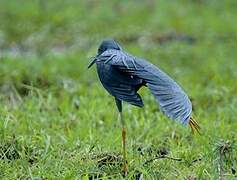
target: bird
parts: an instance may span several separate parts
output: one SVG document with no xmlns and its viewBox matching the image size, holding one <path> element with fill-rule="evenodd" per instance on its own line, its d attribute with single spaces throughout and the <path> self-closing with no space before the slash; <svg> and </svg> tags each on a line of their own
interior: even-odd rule
<svg viewBox="0 0 237 180">
<path fill-rule="evenodd" d="M 196 121 L 192 116 L 192 104 L 189 98 L 182 88 L 175 81 L 159 68 L 146 60 L 132 55 L 123 50 L 121 46 L 113 39 L 104 39 L 99 46 L 97 54 L 88 66 L 88 69 L 96 64 L 99 79 L 103 86 L 108 92 L 108 93 L 114 97 L 118 111 L 122 129 L 122 140 L 123 162 L 123 171 L 126 175 L 128 172 L 128 166 L 126 158 L 126 133 L 125 122 L 122 111 L 122 101 L 138 107 L 143 107 L 144 105 L 142 98 L 137 91 L 142 87 L 148 87 L 148 88 L 154 96 L 161 111 L 169 118 L 179 122 L 184 125 L 189 124 L 193 133 L 196 132 L 200 134 L 200 127 Z"/>
</svg>

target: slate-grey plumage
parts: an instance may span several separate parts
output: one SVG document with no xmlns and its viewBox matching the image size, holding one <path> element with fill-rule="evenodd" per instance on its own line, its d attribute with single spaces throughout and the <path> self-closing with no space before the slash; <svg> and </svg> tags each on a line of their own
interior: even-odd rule
<svg viewBox="0 0 237 180">
<path fill-rule="evenodd" d="M 193 132 L 197 130 L 198 134 L 200 128 L 196 121 L 191 116 L 192 110 L 192 106 L 191 102 L 186 94 L 177 83 L 157 67 L 143 59 L 131 55 L 122 50 L 122 49 L 118 43 L 112 39 L 107 39 L 100 44 L 97 55 L 87 68 L 90 68 L 95 62 L 97 66 L 97 72 L 100 80 L 105 89 L 114 97 L 119 112 L 119 116 L 122 124 L 123 160 L 124 160 L 123 169 L 126 175 L 127 171 L 125 140 L 126 138 L 125 122 L 122 113 L 122 100 L 136 106 L 141 107 L 144 105 L 141 97 L 137 92 L 142 86 L 147 86 L 155 97 L 160 107 L 161 111 L 171 119 L 176 120 L 183 124 L 189 124 Z"/>
</svg>

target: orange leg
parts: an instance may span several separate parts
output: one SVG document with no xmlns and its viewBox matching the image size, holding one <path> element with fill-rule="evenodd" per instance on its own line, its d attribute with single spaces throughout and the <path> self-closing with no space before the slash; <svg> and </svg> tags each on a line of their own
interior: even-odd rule
<svg viewBox="0 0 237 180">
<path fill-rule="evenodd" d="M 122 137 L 123 151 L 123 170 L 125 174 L 126 177 L 127 175 L 128 167 L 126 159 L 126 130 L 124 126 L 122 129 Z"/>
<path fill-rule="evenodd" d="M 128 166 L 126 156 L 126 134 L 125 123 L 122 116 L 122 114 L 120 111 L 119 116 L 120 114 L 120 118 L 122 125 L 122 138 L 123 154 L 123 171 L 125 176 L 127 176 L 128 170 Z"/>
</svg>

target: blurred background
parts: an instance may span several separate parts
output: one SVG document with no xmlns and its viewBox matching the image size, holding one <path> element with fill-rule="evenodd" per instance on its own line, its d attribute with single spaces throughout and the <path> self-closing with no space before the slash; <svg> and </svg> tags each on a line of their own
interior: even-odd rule
<svg viewBox="0 0 237 180">
<path fill-rule="evenodd" d="M 201 125 L 204 136 L 200 137 L 192 144 L 195 149 L 191 157 L 189 149 L 190 139 L 190 131 L 185 128 L 161 115 L 153 98 L 147 90 L 140 90 L 146 105 L 144 109 L 139 109 L 126 105 L 126 116 L 128 123 L 130 155 L 137 156 L 132 147 L 149 146 L 157 148 L 160 144 L 164 145 L 164 139 L 168 140 L 165 145 L 172 154 L 186 158 L 200 156 L 206 161 L 201 161 L 199 165 L 190 171 L 188 165 L 177 166 L 180 172 L 171 174 L 167 169 L 156 171 L 153 166 L 146 170 L 148 177 L 157 173 L 162 177 L 186 177 L 193 173 L 195 177 L 216 177 L 220 174 L 213 162 L 220 157 L 211 150 L 227 145 L 234 148 L 236 143 L 237 71 L 237 22 L 237 0 L 220 1 L 216 0 L 185 0 L 171 1 L 167 0 L 131 1 L 104 1 L 90 0 L 86 1 L 68 0 L 56 0 L 52 1 L 42 0 L 0 0 L 0 126 L 1 144 L 0 149 L 3 154 L 0 159 L 0 177 L 27 177 L 37 175 L 45 177 L 65 177 L 72 177 L 93 171 L 102 171 L 92 159 L 85 168 L 84 155 L 101 152 L 120 151 L 120 131 L 116 118 L 116 110 L 113 100 L 104 90 L 99 82 L 94 68 L 86 70 L 91 57 L 95 56 L 100 42 L 106 38 L 113 38 L 119 42 L 126 51 L 140 57 L 147 59 L 158 66 L 181 84 L 192 100 L 194 112 L 194 116 Z M 226 160 L 223 166 L 223 173 L 229 173 L 232 178 L 236 168 L 236 156 L 230 153 L 231 158 Z M 160 167 L 170 166 L 161 162 Z M 57 164 L 59 160 L 63 162 L 64 166 Z M 134 168 L 140 163 L 134 163 Z M 102 170 L 105 174 L 110 172 Z"/>
</svg>

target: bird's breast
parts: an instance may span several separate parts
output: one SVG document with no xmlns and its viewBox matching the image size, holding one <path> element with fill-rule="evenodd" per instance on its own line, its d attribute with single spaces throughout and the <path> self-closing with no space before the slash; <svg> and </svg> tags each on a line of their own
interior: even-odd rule
<svg viewBox="0 0 237 180">
<path fill-rule="evenodd" d="M 141 79 L 137 79 L 137 78 L 119 70 L 113 66 L 106 64 L 102 62 L 97 62 L 97 72 L 100 80 L 105 89 L 112 95 L 115 96 L 114 89 L 120 88 L 125 86 L 130 88 L 128 89 L 131 89 L 136 88 L 138 85 L 142 83 Z"/>
<path fill-rule="evenodd" d="M 101 84 L 107 83 L 105 84 L 109 83 L 109 84 L 114 82 L 115 80 L 116 82 L 116 77 L 115 75 L 117 74 L 114 69 L 111 65 L 105 64 L 103 62 L 99 62 L 98 64 L 97 62 L 97 72 L 101 82 L 103 83 Z"/>
</svg>

